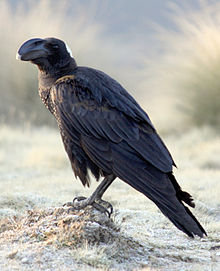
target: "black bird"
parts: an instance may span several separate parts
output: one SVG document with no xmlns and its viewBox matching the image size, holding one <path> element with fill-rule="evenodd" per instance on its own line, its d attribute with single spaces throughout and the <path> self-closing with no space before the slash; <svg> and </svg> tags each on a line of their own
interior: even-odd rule
<svg viewBox="0 0 220 271">
<path fill-rule="evenodd" d="M 150 119 L 147 114 L 119 83 L 104 73 L 95 69 L 77 66 L 77 65 L 68 48 L 64 42 L 55 38 L 34 38 L 25 42 L 18 51 L 17 58 L 37 65 L 39 70 L 39 94 L 44 104 L 56 118 L 64 145 L 66 151 L 69 157 L 75 176 L 80 178 L 81 182 L 85 186 L 90 184 L 89 171 L 93 174 L 96 179 L 105 178 L 89 198 L 79 197 L 71 204 L 77 208 L 83 208 L 89 204 L 105 210 L 99 203 L 104 203 L 100 198 L 116 177 L 118 177 L 153 201 L 165 216 L 169 218 L 176 227 L 191 237 L 195 235 L 202 237 L 206 232 L 195 217 L 183 203 L 184 202 L 190 206 L 195 207 L 192 197 L 189 193 L 182 191 L 172 172 L 172 168 L 175 164 L 168 150 L 156 131 Z"/>
</svg>

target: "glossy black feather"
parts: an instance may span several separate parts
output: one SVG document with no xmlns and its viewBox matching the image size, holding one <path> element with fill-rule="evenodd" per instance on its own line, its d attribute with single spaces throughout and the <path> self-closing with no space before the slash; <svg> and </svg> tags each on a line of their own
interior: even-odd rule
<svg viewBox="0 0 220 271">
<path fill-rule="evenodd" d="M 68 81 L 60 79 L 55 83 L 52 91 L 56 107 L 61 124 L 62 129 L 67 132 L 70 139 L 73 139 L 73 143 L 82 148 L 87 157 L 100 169 L 101 174 L 114 174 L 152 200 L 159 208 L 174 224 L 178 228 L 190 236 L 197 235 L 201 236 L 206 233 L 197 220 L 182 203 L 182 200 L 193 207 L 192 197 L 186 192 L 182 191 L 172 174 L 172 166 L 175 165 L 169 152 L 157 133 L 148 116 L 128 93 L 115 81 L 103 73 L 93 69 L 85 68 L 82 67 L 74 69 L 73 78 Z M 85 185 L 85 176 L 82 181 Z M 80 178 L 79 174 L 75 172 Z"/>
<path fill-rule="evenodd" d="M 93 174 L 97 180 L 102 176 L 116 176 L 151 199 L 168 218 L 172 221 L 175 226 L 190 236 L 198 235 L 202 237 L 205 231 L 187 207 L 183 206 L 183 201 L 192 207 L 195 206 L 192 198 L 189 193 L 182 191 L 180 187 L 172 173 L 172 168 L 175 164 L 169 152 L 153 126 L 149 117 L 121 85 L 104 73 L 90 68 L 78 67 L 75 61 L 70 55 L 64 42 L 54 38 L 43 39 L 35 38 L 25 42 L 18 51 L 19 60 L 30 61 L 39 67 L 39 93 L 43 102 L 57 120 L 64 146 L 70 160 L 75 176 L 80 178 L 83 185 L 90 185 L 89 171 Z"/>
</svg>

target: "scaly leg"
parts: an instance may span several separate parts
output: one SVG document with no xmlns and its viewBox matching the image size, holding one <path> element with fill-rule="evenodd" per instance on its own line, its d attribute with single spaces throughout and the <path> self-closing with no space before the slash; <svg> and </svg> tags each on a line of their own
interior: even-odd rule
<svg viewBox="0 0 220 271">
<path fill-rule="evenodd" d="M 74 198 L 73 202 L 69 202 L 65 204 L 65 205 L 73 207 L 73 210 L 78 210 L 83 209 L 89 205 L 91 205 L 102 212 L 107 213 L 109 217 L 110 217 L 113 211 L 113 208 L 111 204 L 101 199 L 104 193 L 108 188 L 114 180 L 116 177 L 113 175 L 108 175 L 108 176 L 104 178 L 104 179 L 98 186 L 91 196 L 87 198 L 81 196 Z M 102 206 L 105 205 L 106 207 Z M 107 210 L 110 209 L 110 211 Z"/>
</svg>

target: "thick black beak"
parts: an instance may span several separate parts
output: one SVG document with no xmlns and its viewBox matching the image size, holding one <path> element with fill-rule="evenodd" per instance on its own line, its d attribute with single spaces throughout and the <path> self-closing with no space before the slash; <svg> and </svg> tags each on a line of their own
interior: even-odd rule
<svg viewBox="0 0 220 271">
<path fill-rule="evenodd" d="M 43 39 L 37 38 L 33 38 L 35 39 L 31 39 L 22 44 L 22 45 L 18 51 L 16 56 L 16 60 L 17 59 L 25 61 L 30 61 L 39 58 L 48 56 L 48 50 L 49 49 L 45 48 L 45 40 Z"/>
</svg>

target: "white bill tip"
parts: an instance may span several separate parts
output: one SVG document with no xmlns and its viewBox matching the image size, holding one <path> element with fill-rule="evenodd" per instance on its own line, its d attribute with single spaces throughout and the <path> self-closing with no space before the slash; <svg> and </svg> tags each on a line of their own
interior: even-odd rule
<svg viewBox="0 0 220 271">
<path fill-rule="evenodd" d="M 19 60 L 21 60 L 21 56 L 18 52 L 16 55 L 16 59 Z"/>
</svg>

